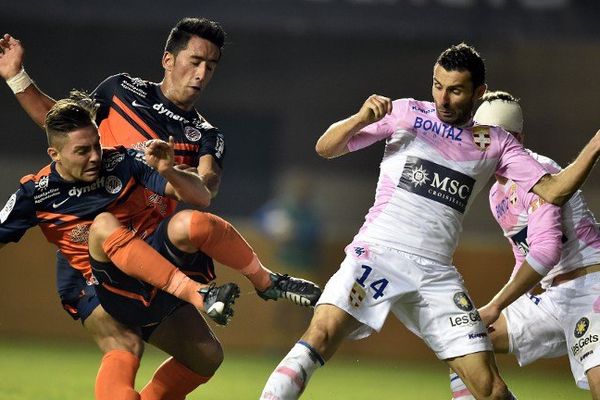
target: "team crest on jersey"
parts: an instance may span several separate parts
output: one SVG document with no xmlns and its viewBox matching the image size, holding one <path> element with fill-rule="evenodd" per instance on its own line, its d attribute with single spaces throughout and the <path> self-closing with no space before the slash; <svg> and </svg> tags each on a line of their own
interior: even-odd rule
<svg viewBox="0 0 600 400">
<path fill-rule="evenodd" d="M 453 295 L 453 300 L 456 306 L 460 309 L 467 312 L 473 310 L 473 305 L 471 301 L 465 292 L 458 292 Z"/>
<path fill-rule="evenodd" d="M 4 223 L 7 219 L 14 207 L 16 203 L 16 193 L 9 198 L 9 199 L 2 210 L 0 212 L 0 224 Z"/>
<path fill-rule="evenodd" d="M 114 170 L 119 163 L 124 160 L 125 156 L 123 153 L 114 153 L 106 157 L 103 161 L 103 168 L 108 172 Z"/>
<path fill-rule="evenodd" d="M 70 238 L 73 243 L 87 244 L 88 243 L 89 233 L 89 225 L 79 224 L 78 224 L 71 230 L 70 234 Z"/>
<path fill-rule="evenodd" d="M 541 198 L 537 197 L 531 202 L 528 209 L 528 213 L 530 213 L 530 214 L 534 212 L 540 207 L 547 202 Z"/>
<path fill-rule="evenodd" d="M 491 137 L 489 131 L 489 127 L 485 126 L 475 126 L 472 133 L 474 142 L 477 146 L 480 151 L 486 151 L 491 143 Z"/>
<path fill-rule="evenodd" d="M 184 130 L 184 133 L 187 139 L 193 142 L 200 140 L 202 134 L 199 130 L 195 128 L 190 126 L 186 126 Z"/>
<path fill-rule="evenodd" d="M 509 191 L 509 195 L 508 197 L 510 202 L 513 206 L 517 203 L 518 199 L 517 194 L 517 186 L 514 182 L 510 187 Z"/>
<path fill-rule="evenodd" d="M 583 317 L 576 323 L 574 331 L 574 335 L 576 338 L 580 338 L 585 335 L 589 328 L 590 324 L 589 318 Z"/>
<path fill-rule="evenodd" d="M 366 293 L 363 287 L 361 287 L 356 281 L 353 286 L 349 295 L 349 300 L 351 305 L 356 308 L 360 307 L 366 296 Z"/>
<path fill-rule="evenodd" d="M 106 177 L 105 185 L 105 189 L 108 193 L 112 194 L 116 194 L 120 192 L 122 188 L 122 183 L 120 179 L 115 176 L 111 176 Z"/>
</svg>

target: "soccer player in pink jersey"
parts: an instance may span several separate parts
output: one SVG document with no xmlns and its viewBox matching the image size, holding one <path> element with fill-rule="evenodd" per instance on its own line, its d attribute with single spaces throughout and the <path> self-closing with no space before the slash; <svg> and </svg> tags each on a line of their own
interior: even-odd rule
<svg viewBox="0 0 600 400">
<path fill-rule="evenodd" d="M 489 195 L 491 211 L 512 246 L 516 264 L 509 281 L 493 298 L 490 302 L 479 310 L 483 323 L 487 326 L 491 324 L 490 336 L 496 353 L 514 353 L 521 367 L 538 359 L 556 357 L 568 354 L 575 382 L 579 387 L 591 390 L 593 399 L 600 398 L 600 354 L 597 350 L 600 329 L 600 229 L 581 192 L 577 192 L 562 208 L 546 202 L 534 193 L 524 191 L 510 179 L 498 175 Z M 522 110 L 517 99 L 507 92 L 489 92 L 484 95 L 482 104 L 473 117 L 480 124 L 501 126 L 522 143 L 524 139 Z M 451 374 L 451 386 L 454 399 L 466 400 L 474 398 L 456 374 Z M 560 166 L 547 157 L 530 152 L 551 174 L 560 171 Z M 528 292 L 541 281 L 544 292 L 539 296 Z"/>
<path fill-rule="evenodd" d="M 409 329 L 423 339 L 429 347 L 459 375 L 477 399 L 514 399 L 498 373 L 486 327 L 469 297 L 460 274 L 452 264 L 452 257 L 458 242 L 463 216 L 477 193 L 494 174 L 511 179 L 526 192 L 533 191 L 550 202 L 564 203 L 582 183 L 600 154 L 600 133 L 596 134 L 573 164 L 556 175 L 552 175 L 526 151 L 514 137 L 499 127 L 479 126 L 472 121 L 473 106 L 486 91 L 484 62 L 475 49 L 463 43 L 443 51 L 433 67 L 432 102 L 406 98 L 393 101 L 381 95 L 371 95 L 355 114 L 330 126 L 317 142 L 316 151 L 325 158 L 331 158 L 364 148 L 382 139 L 386 142 L 374 203 L 354 240 L 346 248 L 346 258 L 327 284 L 317 305 L 314 316 L 306 332 L 270 375 L 260 399 L 287 400 L 299 398 L 314 371 L 332 357 L 345 338 L 359 339 L 381 329 L 390 311 Z"/>
</svg>

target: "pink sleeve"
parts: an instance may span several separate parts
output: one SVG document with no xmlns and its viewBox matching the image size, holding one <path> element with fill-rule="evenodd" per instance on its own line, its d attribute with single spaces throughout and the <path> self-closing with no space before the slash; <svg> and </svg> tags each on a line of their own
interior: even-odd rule
<svg viewBox="0 0 600 400">
<path fill-rule="evenodd" d="M 532 188 L 538 182 L 540 178 L 548 173 L 541 164 L 534 159 L 513 136 L 500 129 L 496 129 L 497 137 L 502 141 L 500 144 L 500 157 L 497 167 L 496 174 L 502 176 L 515 182 L 524 192 L 529 192 Z"/>
<path fill-rule="evenodd" d="M 528 193 L 523 200 L 523 206 L 527 207 L 528 217 L 527 241 L 529 246 L 529 252 L 526 257 L 526 260 L 536 272 L 544 276 L 560 261 L 562 249 L 562 239 L 561 208 L 546 202 L 533 193 Z"/>
<path fill-rule="evenodd" d="M 397 128 L 399 122 L 405 119 L 408 109 L 409 99 L 399 99 L 392 102 L 392 113 L 386 116 L 380 120 L 372 124 L 367 126 L 361 130 L 351 138 L 347 145 L 349 151 L 355 151 L 367 147 L 376 142 L 387 138 L 393 134 Z"/>
</svg>

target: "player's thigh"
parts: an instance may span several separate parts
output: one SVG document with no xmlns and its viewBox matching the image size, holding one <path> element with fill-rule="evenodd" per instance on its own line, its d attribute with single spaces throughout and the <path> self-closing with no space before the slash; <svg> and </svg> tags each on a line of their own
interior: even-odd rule
<svg viewBox="0 0 600 400">
<path fill-rule="evenodd" d="M 492 346 L 486 328 L 483 324 L 478 312 L 468 294 L 461 276 L 453 266 L 437 264 L 429 260 L 422 260 L 419 262 L 422 275 L 418 289 L 418 299 L 416 303 L 397 302 L 393 310 L 395 315 L 412 331 L 422 338 L 441 360 L 448 359 L 484 351 L 492 351 Z"/>
<path fill-rule="evenodd" d="M 330 304 L 320 304 L 316 309 L 312 319 L 307 330 L 301 339 L 310 345 L 327 361 L 337 350 L 344 339 L 354 331 L 360 327 L 361 323 L 345 311 L 334 305 Z"/>
<path fill-rule="evenodd" d="M 212 376 L 223 360 L 223 351 L 220 343 L 205 320 L 193 306 L 185 304 L 166 317 L 162 321 L 149 337 L 148 342 L 159 348 L 172 356 L 178 361 L 193 371 L 204 376 Z"/>
<path fill-rule="evenodd" d="M 565 355 L 567 351 L 567 344 L 564 329 L 559 319 L 560 314 L 556 307 L 552 293 L 545 292 L 539 295 L 524 295 L 520 297 L 507 307 L 502 313 L 506 323 L 507 343 L 502 343 L 503 351 L 505 346 L 516 358 L 519 364 L 523 366 L 541 358 L 552 358 Z M 496 342 L 494 342 L 495 349 L 497 351 Z"/>
<path fill-rule="evenodd" d="M 91 335 L 103 353 L 106 353 L 113 350 L 125 350 L 130 352 L 141 358 L 144 348 L 144 344 L 139 329 L 135 328 L 131 328 L 119 322 L 106 312 L 100 304 L 92 312 L 84 321 L 84 326 Z"/>
</svg>

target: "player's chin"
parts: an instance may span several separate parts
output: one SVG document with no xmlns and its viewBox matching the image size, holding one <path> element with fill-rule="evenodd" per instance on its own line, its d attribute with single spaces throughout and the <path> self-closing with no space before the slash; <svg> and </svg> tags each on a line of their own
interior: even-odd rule
<svg viewBox="0 0 600 400">
<path fill-rule="evenodd" d="M 81 180 L 85 182 L 92 182 L 99 178 L 100 172 L 99 170 L 92 170 L 90 171 L 84 171 L 81 176 Z"/>
</svg>

